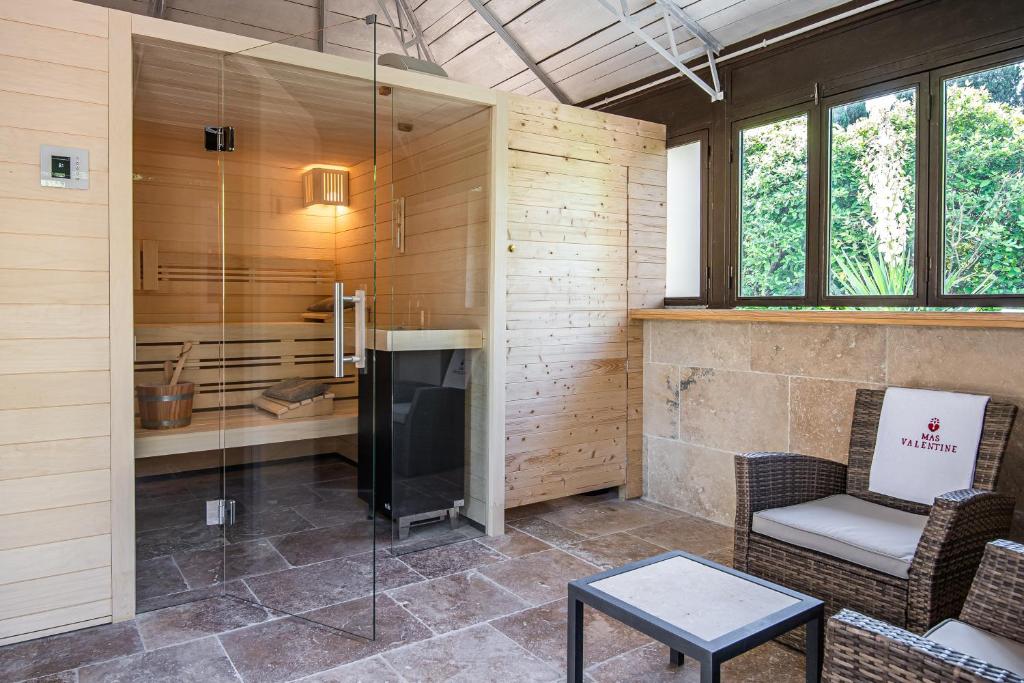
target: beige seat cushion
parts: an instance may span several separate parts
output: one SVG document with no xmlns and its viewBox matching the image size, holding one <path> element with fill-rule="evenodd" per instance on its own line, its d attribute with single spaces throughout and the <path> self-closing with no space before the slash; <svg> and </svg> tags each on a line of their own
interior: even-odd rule
<svg viewBox="0 0 1024 683">
<path fill-rule="evenodd" d="M 955 651 L 969 655 L 979 660 L 1024 677 L 1024 644 L 986 631 L 957 620 L 951 619 L 939 624 L 926 634 L 926 638 Z"/>
<path fill-rule="evenodd" d="M 752 522 L 752 531 L 794 545 L 813 550 L 900 578 L 907 578 L 912 560 L 927 521 L 927 516 L 917 515 L 868 502 L 849 495 L 841 494 L 787 507 L 766 510 L 755 513 Z"/>
</svg>

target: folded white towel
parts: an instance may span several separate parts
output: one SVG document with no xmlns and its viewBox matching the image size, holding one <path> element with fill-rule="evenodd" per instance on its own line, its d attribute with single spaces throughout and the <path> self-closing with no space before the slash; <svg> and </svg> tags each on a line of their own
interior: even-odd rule
<svg viewBox="0 0 1024 683">
<path fill-rule="evenodd" d="M 897 498 L 930 505 L 939 494 L 972 487 L 977 455 L 988 397 L 957 393 L 899 388 L 888 388 L 884 396 L 869 481 L 869 490 Z"/>
</svg>

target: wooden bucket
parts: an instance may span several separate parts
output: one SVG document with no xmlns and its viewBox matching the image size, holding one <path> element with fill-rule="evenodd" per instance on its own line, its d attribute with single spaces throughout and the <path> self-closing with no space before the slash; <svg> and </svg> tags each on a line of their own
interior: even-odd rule
<svg viewBox="0 0 1024 683">
<path fill-rule="evenodd" d="M 180 382 L 175 385 L 140 385 L 136 387 L 141 426 L 147 429 L 170 429 L 188 426 L 191 421 L 194 391 L 194 384 L 190 382 Z"/>
</svg>

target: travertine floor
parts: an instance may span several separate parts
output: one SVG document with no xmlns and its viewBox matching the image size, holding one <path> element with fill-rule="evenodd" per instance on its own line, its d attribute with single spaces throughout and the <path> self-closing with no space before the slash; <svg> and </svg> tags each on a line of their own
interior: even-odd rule
<svg viewBox="0 0 1024 683">
<path fill-rule="evenodd" d="M 234 580 L 234 590 L 247 592 L 249 602 L 210 591 L 211 597 L 149 612 L 132 621 L 0 648 L 1 681 L 267 681 L 564 681 L 566 611 L 565 586 L 569 580 L 671 549 L 683 549 L 729 562 L 732 539 L 730 529 L 639 501 L 620 502 L 609 495 L 576 497 L 509 510 L 507 535 L 499 538 L 482 538 L 396 556 L 378 549 L 377 638 L 372 641 L 345 636 L 315 623 L 274 611 L 253 598 L 263 593 L 306 617 L 359 633 L 368 628 L 373 600 L 368 594 L 354 595 L 366 581 L 341 581 L 346 591 L 324 590 L 354 568 L 339 560 L 317 561 L 316 543 L 296 544 L 291 562 L 312 560 L 281 582 L 279 563 L 257 550 L 251 563 L 243 563 L 248 576 Z M 588 610 L 585 647 L 588 678 L 593 681 L 697 681 L 699 672 L 689 664 L 681 671 L 668 668 L 666 648 L 616 622 Z M 726 681 L 803 681 L 802 656 L 770 643 L 725 665 Z M 205 577 L 196 563 L 196 582 Z"/>
</svg>

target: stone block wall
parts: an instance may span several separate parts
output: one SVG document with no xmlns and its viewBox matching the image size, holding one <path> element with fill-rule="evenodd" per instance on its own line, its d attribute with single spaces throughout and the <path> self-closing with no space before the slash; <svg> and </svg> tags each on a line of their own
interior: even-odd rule
<svg viewBox="0 0 1024 683">
<path fill-rule="evenodd" d="M 855 389 L 900 386 L 980 393 L 1024 407 L 1024 331 L 1008 329 L 687 321 L 645 321 L 644 412 L 645 495 L 653 501 L 722 523 L 732 524 L 735 506 L 734 453 L 767 450 L 793 451 L 846 462 Z M 1024 414 L 1014 428 L 999 488 L 1019 498 L 1015 535 L 1024 534 Z"/>
</svg>

